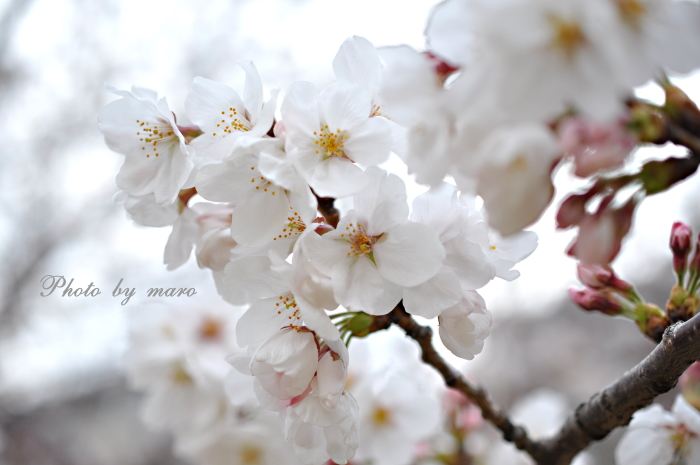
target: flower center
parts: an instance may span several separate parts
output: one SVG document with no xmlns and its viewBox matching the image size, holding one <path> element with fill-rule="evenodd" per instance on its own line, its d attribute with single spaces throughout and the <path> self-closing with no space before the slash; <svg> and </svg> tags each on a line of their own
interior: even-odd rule
<svg viewBox="0 0 700 465">
<path fill-rule="evenodd" d="M 647 10 L 646 6 L 638 0 L 615 0 L 622 19 L 634 28 L 639 28 L 642 17 L 646 14 Z"/>
<path fill-rule="evenodd" d="M 289 293 L 284 296 L 279 296 L 279 301 L 275 304 L 278 309 L 276 314 L 280 315 L 284 313 L 288 313 L 287 319 L 289 320 L 289 325 L 298 332 L 301 327 L 301 319 L 293 293 Z"/>
<path fill-rule="evenodd" d="M 192 382 L 192 379 L 184 368 L 181 363 L 177 363 L 173 368 L 171 374 L 171 378 L 174 383 L 179 384 L 188 384 Z"/>
<path fill-rule="evenodd" d="M 165 120 L 160 120 L 154 125 L 147 121 L 135 120 L 140 129 L 136 133 L 142 143 L 142 149 L 145 153 L 146 157 L 150 157 L 152 154 L 158 157 L 163 148 L 168 148 L 173 142 L 178 142 L 178 138 L 169 122 Z"/>
<path fill-rule="evenodd" d="M 240 457 L 242 465 L 256 465 L 261 463 L 262 455 L 260 449 L 249 445 L 245 445 L 241 451 Z"/>
<path fill-rule="evenodd" d="M 581 28 L 575 21 L 567 20 L 557 16 L 550 16 L 550 22 L 553 28 L 552 45 L 556 48 L 563 52 L 567 59 L 571 60 L 577 50 L 583 46 L 586 42 L 586 38 Z"/>
<path fill-rule="evenodd" d="M 201 340 L 208 341 L 213 341 L 217 340 L 221 337 L 223 329 L 223 325 L 221 321 L 215 318 L 207 317 L 203 321 L 200 327 L 199 332 L 199 336 Z"/>
<path fill-rule="evenodd" d="M 682 423 L 674 428 L 672 428 L 673 432 L 670 437 L 671 442 L 673 446 L 675 453 L 674 457 L 681 459 L 687 456 L 688 452 L 688 440 L 692 437 L 698 436 L 694 432 L 689 431 L 685 424 Z"/>
<path fill-rule="evenodd" d="M 321 127 L 319 132 L 313 132 L 317 139 L 314 143 L 318 146 L 316 152 L 317 154 L 321 154 L 324 160 L 333 157 L 346 157 L 344 151 L 344 143 L 348 138 L 347 132 L 338 129 L 335 133 L 329 130 L 329 125 L 321 126 Z"/>
<path fill-rule="evenodd" d="M 221 111 L 222 119 L 216 125 L 217 128 L 222 128 L 217 130 L 217 132 L 212 132 L 212 136 L 216 136 L 218 135 L 223 138 L 235 131 L 247 132 L 253 127 L 252 123 L 243 115 L 238 113 L 238 109 L 231 107 L 226 111 Z"/>
<path fill-rule="evenodd" d="M 305 230 L 306 226 L 305 222 L 301 219 L 300 215 L 290 206 L 291 213 L 287 218 L 287 222 L 285 226 L 277 237 L 273 238 L 273 242 L 279 239 L 284 239 L 298 236 L 302 234 Z"/>
<path fill-rule="evenodd" d="M 373 108 L 370 117 L 380 116 L 385 117 L 387 117 L 386 116 L 382 114 L 382 106 L 380 105 L 373 105 Z"/>
<path fill-rule="evenodd" d="M 362 228 L 359 222 L 356 226 L 352 223 L 345 227 L 347 233 L 342 233 L 340 237 L 350 245 L 350 250 L 347 254 L 348 257 L 353 255 L 358 258 L 366 254 L 374 263 L 373 250 L 373 246 L 381 236 L 368 236 Z"/>
<path fill-rule="evenodd" d="M 389 425 L 391 422 L 391 412 L 390 410 L 380 406 L 374 408 L 372 416 L 372 422 L 377 426 L 381 427 Z"/>
</svg>

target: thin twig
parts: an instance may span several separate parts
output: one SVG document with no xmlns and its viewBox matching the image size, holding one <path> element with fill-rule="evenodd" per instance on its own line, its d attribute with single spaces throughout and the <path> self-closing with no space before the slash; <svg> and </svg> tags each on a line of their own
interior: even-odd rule
<svg viewBox="0 0 700 465">
<path fill-rule="evenodd" d="M 402 328 L 407 335 L 419 343 L 422 354 L 422 360 L 437 370 L 443 378 L 447 386 L 458 390 L 464 394 L 481 409 L 482 416 L 493 424 L 503 433 L 504 439 L 515 444 L 519 448 L 534 456 L 536 444 L 528 437 L 526 432 L 522 427 L 514 425 L 503 410 L 492 401 L 484 389 L 471 383 L 440 356 L 432 345 L 432 328 L 419 325 L 404 309 L 401 302 L 392 312 L 395 324 Z"/>
</svg>

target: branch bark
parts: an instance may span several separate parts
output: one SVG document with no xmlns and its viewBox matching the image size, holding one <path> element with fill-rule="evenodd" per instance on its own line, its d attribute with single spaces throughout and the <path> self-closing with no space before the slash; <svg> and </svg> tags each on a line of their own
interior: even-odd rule
<svg viewBox="0 0 700 465">
<path fill-rule="evenodd" d="M 485 390 L 471 383 L 440 356 L 432 345 L 432 328 L 419 325 L 404 309 L 401 303 L 391 313 L 393 322 L 404 330 L 407 336 L 415 340 L 421 348 L 422 360 L 437 370 L 442 376 L 447 386 L 457 389 L 466 395 L 481 409 L 483 417 L 491 422 L 502 432 L 505 439 L 530 454 L 539 465 L 568 465 L 577 454 L 591 443 L 604 438 L 616 427 L 628 424 L 633 414 L 640 409 L 650 405 L 657 396 L 671 390 L 677 383 L 679 378 L 692 363 L 700 358 L 700 316 L 696 315 L 686 322 L 669 327 L 664 334 L 663 340 L 645 359 L 615 382 L 581 404 L 570 414 L 561 430 L 551 438 L 540 441 L 532 441 L 522 427 L 513 424 L 504 411 L 491 400 Z"/>
</svg>

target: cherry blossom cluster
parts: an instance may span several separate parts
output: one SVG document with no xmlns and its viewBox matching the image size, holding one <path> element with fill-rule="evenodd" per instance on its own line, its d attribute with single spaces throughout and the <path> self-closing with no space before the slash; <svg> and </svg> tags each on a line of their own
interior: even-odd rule
<svg viewBox="0 0 700 465">
<path fill-rule="evenodd" d="M 559 165 L 570 162 L 577 177 L 597 177 L 587 192 L 570 196 L 561 206 L 557 219 L 559 228 L 578 227 L 580 233 L 568 252 L 581 260 L 579 275 L 588 288 L 570 294 L 582 307 L 632 317 L 644 332 L 656 339 L 668 323 L 665 313 L 642 299 L 607 266 L 619 252 L 638 202 L 680 180 L 676 166 L 689 164 L 684 158 L 648 163 L 638 175 L 610 176 L 639 144 L 663 140 L 657 108 L 633 99 L 634 87 L 655 78 L 670 90 L 664 72 L 689 72 L 700 66 L 700 7 L 689 0 L 446 0 L 433 9 L 426 31 L 428 50 L 422 53 L 405 46 L 377 48 L 358 35 L 344 41 L 332 63 L 336 81 L 322 89 L 303 81 L 267 93 L 253 62 L 239 62 L 247 76 L 243 93 L 200 76 L 194 79 L 184 104 L 188 125 L 179 125 L 166 100 L 151 90 L 134 86 L 130 92 L 106 87 L 119 97 L 99 112 L 99 126 L 110 148 L 126 157 L 116 179 L 125 208 L 135 223 L 156 227 L 173 226 L 163 257 L 168 269 L 179 268 L 194 253 L 199 266 L 211 270 L 219 292 L 228 303 L 247 308 L 235 325 L 235 344 L 226 354 L 237 375 L 248 376 L 257 407 L 280 413 L 285 439 L 303 464 L 348 463 L 363 441 L 374 441 L 359 428 L 364 417 L 350 383 L 349 341 L 375 332 L 375 321 L 397 308 L 419 317 L 438 319 L 440 337 L 447 350 L 468 361 L 481 351 L 493 320 L 477 290 L 496 278 L 512 281 L 520 275 L 512 268 L 537 248 L 536 234 L 522 230 L 536 221 L 554 197 L 552 174 Z M 173 425 L 216 424 L 215 416 L 233 408 L 221 402 L 221 383 L 209 394 L 186 353 L 179 339 L 166 331 L 143 345 L 161 340 L 162 349 L 136 349 L 135 385 L 149 392 L 146 421 Z M 409 203 L 404 181 L 385 168 L 393 152 L 403 161 L 418 182 L 431 188 Z M 393 424 L 403 416 L 384 407 L 372 410 L 375 424 Z M 177 400 L 172 395 L 202 400 L 196 412 L 166 408 Z M 406 429 L 386 441 L 399 453 L 401 438 L 423 437 Z M 382 444 L 367 459 L 393 464 Z M 180 330 L 200 333 L 183 339 L 203 341 L 200 323 Z M 399 397 L 388 375 L 385 395 Z M 697 290 L 697 275 L 690 274 L 690 291 Z M 219 429 L 228 436 L 231 425 Z M 178 438 L 181 426 L 171 427 Z"/>
<path fill-rule="evenodd" d="M 127 210 L 135 221 L 149 226 L 173 225 L 165 250 L 165 262 L 171 270 L 186 262 L 194 247 L 199 266 L 212 269 L 220 292 L 231 304 L 249 306 L 237 325 L 237 343 L 248 351 L 231 362 L 242 372 L 254 376 L 258 402 L 285 417 L 285 434 L 302 460 L 315 464 L 322 455 L 341 464 L 352 458 L 358 446 L 358 407 L 355 398 L 345 390 L 349 358 L 345 344 L 354 336 L 365 335 L 375 316 L 387 314 L 400 303 L 410 314 L 439 319 L 441 337 L 448 350 L 468 360 L 481 351 L 492 319 L 476 290 L 496 277 L 513 281 L 519 274 L 511 268 L 536 248 L 535 233 L 521 232 L 505 238 L 490 229 L 470 193 L 460 193 L 453 184 L 440 183 L 408 205 L 404 181 L 376 165 L 387 161 L 392 149 L 405 144 L 405 131 L 383 116 L 368 89 L 359 84 L 355 71 L 371 64 L 379 77 L 382 65 L 378 52 L 366 39 L 356 37 L 347 40 L 333 62 L 339 80 L 318 92 L 312 84 L 301 82 L 290 87 L 281 106 L 281 120 L 273 124 L 277 91 L 265 102 L 259 77 L 252 63 L 241 63 L 248 76 L 242 97 L 224 85 L 196 77 L 184 107 L 195 126 L 179 128 L 164 99 L 158 100 L 153 92 L 135 87 L 131 92 L 111 90 L 122 98 L 106 106 L 98 117 L 109 146 L 127 156 L 117 180 Z M 336 225 L 318 217 L 318 198 L 346 198 L 348 207 Z M 210 202 L 189 204 L 195 194 Z"/>
</svg>

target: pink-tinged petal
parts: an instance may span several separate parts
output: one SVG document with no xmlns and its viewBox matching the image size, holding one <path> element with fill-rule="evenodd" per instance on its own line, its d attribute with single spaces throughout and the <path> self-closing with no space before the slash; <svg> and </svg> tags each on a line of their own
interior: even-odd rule
<svg viewBox="0 0 700 465">
<path fill-rule="evenodd" d="M 263 104 L 263 89 L 262 82 L 256 67 L 252 61 L 239 61 L 238 64 L 243 68 L 246 73 L 246 77 L 242 99 L 248 112 L 251 121 L 255 123 Z"/>
<path fill-rule="evenodd" d="M 428 226 L 416 223 L 408 223 L 389 229 L 373 247 L 375 263 L 382 277 L 402 286 L 409 287 L 416 286 L 435 276 L 442 267 L 445 256 L 445 250 L 435 232 Z"/>
<path fill-rule="evenodd" d="M 368 181 L 363 171 L 357 166 L 348 160 L 333 157 L 319 163 L 314 169 L 309 183 L 318 196 L 338 198 L 348 196 L 360 191 L 367 185 Z"/>
<path fill-rule="evenodd" d="M 450 269 L 444 266 L 435 276 L 424 283 L 414 287 L 403 289 L 403 305 L 407 312 L 416 315 L 429 319 L 437 317 L 443 310 L 456 304 L 462 299 L 462 291 L 459 280 L 454 272 Z"/>
<path fill-rule="evenodd" d="M 363 37 L 358 36 L 354 36 L 344 41 L 334 59 L 332 64 L 335 75 L 338 80 L 351 82 L 362 86 L 372 97 L 378 93 L 381 80 L 381 71 L 383 66 L 377 50 L 372 43 Z"/>
<path fill-rule="evenodd" d="M 316 381 L 318 390 L 314 389 L 323 407 L 328 410 L 332 410 L 336 407 L 345 387 L 346 381 L 346 369 L 343 362 L 340 358 L 334 359 L 331 352 L 326 352 L 320 359 L 318 364 Z"/>
<path fill-rule="evenodd" d="M 378 236 L 392 227 L 399 225 L 405 222 L 408 216 L 407 194 L 404 182 L 397 175 L 389 174 L 379 167 L 370 167 L 364 172 L 369 181 L 366 187 L 353 196 L 353 205 L 358 217 L 364 220 L 363 227 L 369 236 Z"/>
<path fill-rule="evenodd" d="M 267 392 L 280 399 L 290 399 L 303 393 L 308 387 L 316 371 L 318 362 L 318 351 L 313 333 L 306 331 L 297 331 L 291 328 L 285 328 L 267 339 L 259 348 L 255 354 L 251 363 L 251 371 L 260 381 L 263 387 Z"/>
<path fill-rule="evenodd" d="M 271 183 L 266 192 L 262 189 L 237 204 L 233 212 L 231 231 L 232 237 L 240 244 L 247 246 L 258 246 L 272 241 L 287 222 L 287 218 L 290 212 L 288 199 L 283 190 Z"/>
<path fill-rule="evenodd" d="M 250 192 L 258 183 L 250 181 L 260 176 L 256 169 L 249 169 L 257 167 L 257 159 L 252 155 L 246 155 L 219 163 L 208 164 L 200 169 L 196 179 L 195 186 L 199 195 L 208 200 L 216 202 L 237 202 L 248 196 Z"/>
<path fill-rule="evenodd" d="M 369 119 L 372 109 L 370 96 L 366 91 L 359 86 L 345 82 L 337 82 L 329 85 L 322 91 L 319 97 L 319 105 L 325 117 L 325 121 L 332 133 L 338 130 L 349 130 L 361 124 L 365 121 Z"/>
<path fill-rule="evenodd" d="M 374 117 L 367 119 L 361 124 L 353 127 L 347 131 L 347 138 L 344 151 L 348 158 L 364 166 L 373 166 L 386 162 L 389 158 L 390 153 L 393 143 L 393 139 L 390 126 L 386 119 Z"/>
<path fill-rule="evenodd" d="M 330 410 L 326 410 L 317 395 L 309 395 L 299 403 L 292 407 L 295 413 L 302 422 L 322 427 L 328 427 L 336 425 L 342 421 L 348 414 L 348 407 L 345 403 L 336 405 L 340 408 Z"/>
<path fill-rule="evenodd" d="M 279 297 L 270 297 L 256 302 L 241 316 L 236 325 L 236 340 L 240 347 L 245 347 L 250 345 L 256 346 L 263 342 L 289 323 L 286 314 L 282 314 L 280 308 L 274 304 L 279 303 Z"/>
<path fill-rule="evenodd" d="M 308 82 L 299 82 L 292 85 L 287 92 L 281 107 L 281 113 L 288 135 L 295 132 L 300 132 L 310 136 L 316 131 L 320 129 L 319 109 L 318 102 L 319 97 L 318 92 L 315 86 Z"/>
<path fill-rule="evenodd" d="M 439 335 L 445 347 L 458 357 L 470 360 L 483 349 L 483 343 L 490 333 L 492 318 L 485 305 L 484 301 L 479 294 L 474 291 L 467 291 L 460 302 L 444 311 L 439 317 Z"/>
<path fill-rule="evenodd" d="M 376 302 L 382 298 L 384 291 L 384 282 L 376 267 L 366 255 L 356 258 L 347 256 L 333 268 L 331 275 L 336 299 L 340 304 L 353 310 L 362 310 L 373 314 Z"/>
</svg>

